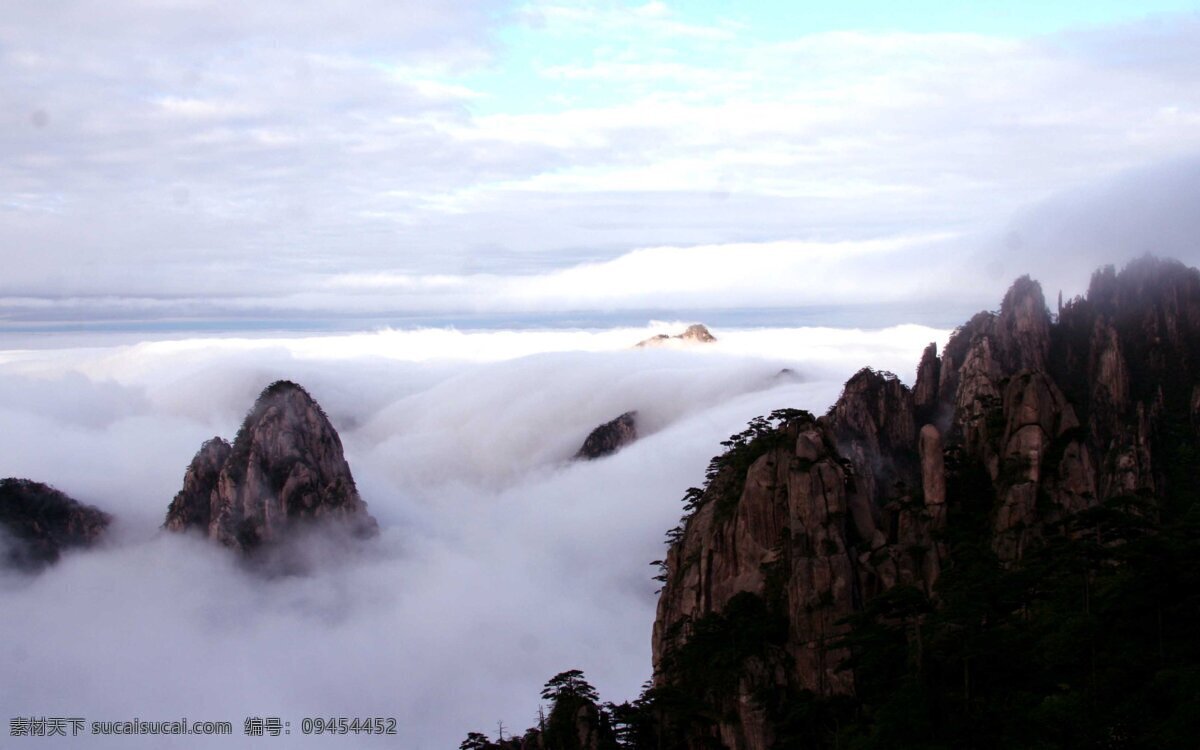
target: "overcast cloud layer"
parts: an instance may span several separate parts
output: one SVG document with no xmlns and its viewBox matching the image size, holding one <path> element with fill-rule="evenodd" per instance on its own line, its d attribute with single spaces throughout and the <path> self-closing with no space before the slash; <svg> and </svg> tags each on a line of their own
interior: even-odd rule
<svg viewBox="0 0 1200 750">
<path fill-rule="evenodd" d="M 732 20 L 690 21 L 667 5 L 534 2 L 518 7 L 486 4 L 360 3 L 350 12 L 317 2 L 211 4 L 67 1 L 15 4 L 0 17 L 0 242 L 7 272 L 0 281 L 0 312 L 12 325 L 51 320 L 298 316 L 316 313 L 378 316 L 407 311 L 564 309 L 663 306 L 807 305 L 898 298 L 987 304 L 1018 273 L 1123 260 L 1148 249 L 1194 261 L 1195 210 L 1164 212 L 1154 197 L 1171 195 L 1181 209 L 1196 206 L 1200 119 L 1200 15 L 1184 13 L 1024 37 L 975 33 L 781 30 L 768 40 Z M 1109 224 L 1151 229 L 1135 240 Z"/>
<path fill-rule="evenodd" d="M 678 521 L 684 489 L 701 482 L 707 460 L 752 416 L 790 405 L 824 412 L 849 374 L 864 362 L 895 370 L 910 381 L 921 347 L 947 332 L 910 326 L 873 332 L 818 329 L 715 331 L 721 342 L 701 350 L 631 350 L 628 345 L 663 328 L 590 332 L 463 334 L 451 331 L 398 332 L 317 339 L 179 341 L 3 353 L 0 363 L 0 476 L 25 476 L 48 482 L 117 516 L 108 545 L 71 556 L 36 578 L 0 573 L 0 706 L 11 716 L 78 716 L 94 721 L 191 719 L 233 721 L 236 736 L 174 743 L 157 738 L 34 740 L 39 747 L 232 747 L 278 740 L 241 736 L 245 716 L 277 716 L 293 723 L 289 747 L 302 744 L 299 723 L 304 716 L 393 716 L 399 721 L 399 738 L 319 737 L 312 745 L 454 748 L 471 729 L 494 733 L 496 719 L 519 732 L 534 723 L 540 686 L 558 671 L 581 667 L 608 700 L 632 699 L 650 672 L 650 633 L 655 601 L 650 561 L 663 556 L 662 534 Z M 213 434 L 231 437 L 260 389 L 279 376 L 299 380 L 318 399 L 340 431 L 357 485 L 383 530 L 379 539 L 348 555 L 314 547 L 315 575 L 267 580 L 240 569 L 225 548 L 157 530 L 193 453 Z M 638 410 L 642 439 L 610 458 L 576 464 L 569 460 L 592 427 L 630 409 Z"/>
</svg>

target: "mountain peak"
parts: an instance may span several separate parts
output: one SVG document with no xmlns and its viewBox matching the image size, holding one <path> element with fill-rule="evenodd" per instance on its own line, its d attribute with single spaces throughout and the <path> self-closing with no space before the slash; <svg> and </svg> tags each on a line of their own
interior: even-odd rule
<svg viewBox="0 0 1200 750">
<path fill-rule="evenodd" d="M 347 524 L 356 535 L 372 535 L 378 528 L 360 497 L 344 455 L 340 437 L 318 404 L 302 386 L 282 379 L 264 389 L 243 422 L 232 445 L 216 437 L 201 447 L 185 474 L 184 486 L 169 507 L 164 527 L 172 531 L 196 529 L 227 546 L 247 552 L 282 539 L 296 524 L 328 519 Z"/>
<path fill-rule="evenodd" d="M 718 339 L 702 324 L 691 324 L 683 332 L 674 335 L 658 334 L 635 344 L 635 348 L 642 348 L 668 345 L 689 344 L 704 344 L 715 343 Z"/>
<path fill-rule="evenodd" d="M 1050 346 L 1050 318 L 1040 283 L 1026 275 L 1017 279 L 1004 296 L 996 323 L 997 342 L 1000 355 L 1009 369 L 1016 370 L 1045 368 Z"/>
</svg>

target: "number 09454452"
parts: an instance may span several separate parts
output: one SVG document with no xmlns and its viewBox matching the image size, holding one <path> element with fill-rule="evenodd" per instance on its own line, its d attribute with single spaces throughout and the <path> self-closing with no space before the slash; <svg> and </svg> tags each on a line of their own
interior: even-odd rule
<svg viewBox="0 0 1200 750">
<path fill-rule="evenodd" d="M 301 723 L 301 732 L 306 735 L 314 735 L 329 734 L 334 735 L 365 734 L 395 735 L 397 723 L 395 718 L 374 717 L 364 718 L 332 717 L 305 717 Z"/>
</svg>

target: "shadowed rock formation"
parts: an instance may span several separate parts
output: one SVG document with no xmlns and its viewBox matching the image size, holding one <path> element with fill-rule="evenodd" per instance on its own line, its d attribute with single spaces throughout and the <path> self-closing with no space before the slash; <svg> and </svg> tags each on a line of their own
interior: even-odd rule
<svg viewBox="0 0 1200 750">
<path fill-rule="evenodd" d="M 637 411 L 629 411 L 610 421 L 595 428 L 587 437 L 575 456 L 576 459 L 585 459 L 589 460 L 609 455 L 637 439 L 636 419 Z"/>
<path fill-rule="evenodd" d="M 81 504 L 53 487 L 26 479 L 6 478 L 0 481 L 0 534 L 4 534 L 4 564 L 26 570 L 35 570 L 57 561 L 65 549 L 90 546 L 101 538 L 111 520 L 109 515 L 91 506 Z"/>
</svg>

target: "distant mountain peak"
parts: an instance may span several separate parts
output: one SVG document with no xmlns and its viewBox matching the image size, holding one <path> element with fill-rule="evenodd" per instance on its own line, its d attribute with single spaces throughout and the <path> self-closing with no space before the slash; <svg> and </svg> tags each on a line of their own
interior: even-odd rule
<svg viewBox="0 0 1200 750">
<path fill-rule="evenodd" d="M 674 335 L 658 334 L 637 343 L 634 348 L 643 348 L 674 344 L 702 344 L 715 343 L 717 340 L 703 324 L 691 324 L 683 332 Z"/>
</svg>

